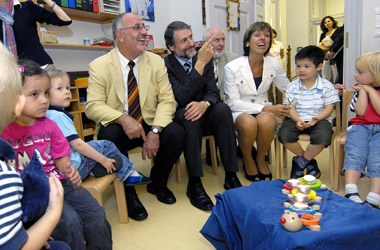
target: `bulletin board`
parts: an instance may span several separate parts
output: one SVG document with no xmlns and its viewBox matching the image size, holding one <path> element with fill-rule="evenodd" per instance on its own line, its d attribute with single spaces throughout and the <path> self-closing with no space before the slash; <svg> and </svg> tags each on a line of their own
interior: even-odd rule
<svg viewBox="0 0 380 250">
<path fill-rule="evenodd" d="M 240 0 L 227 0 L 227 30 L 234 30 L 239 31 L 240 29 Z"/>
</svg>

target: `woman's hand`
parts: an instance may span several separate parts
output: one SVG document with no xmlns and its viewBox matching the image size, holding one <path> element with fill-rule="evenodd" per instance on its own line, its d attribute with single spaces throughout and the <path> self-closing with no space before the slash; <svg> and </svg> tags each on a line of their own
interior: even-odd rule
<svg viewBox="0 0 380 250">
<path fill-rule="evenodd" d="M 291 108 L 289 106 L 280 104 L 276 104 L 278 105 L 269 106 L 265 106 L 262 110 L 262 112 L 268 112 L 274 114 L 274 115 L 283 119 L 287 117 L 289 114 Z"/>
</svg>

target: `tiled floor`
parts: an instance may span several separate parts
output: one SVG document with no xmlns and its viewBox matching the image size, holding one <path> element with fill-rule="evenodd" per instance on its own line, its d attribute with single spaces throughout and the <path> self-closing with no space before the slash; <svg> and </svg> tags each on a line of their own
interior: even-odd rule
<svg viewBox="0 0 380 250">
<path fill-rule="evenodd" d="M 168 182 L 168 187 L 173 191 L 178 201 L 172 205 L 167 205 L 160 202 L 155 197 L 147 192 L 145 186 L 137 188 L 137 192 L 149 215 L 146 220 L 138 222 L 131 219 L 128 224 L 119 224 L 118 219 L 116 204 L 112 188 L 108 188 L 104 196 L 105 205 L 107 217 L 111 223 L 113 234 L 114 250 L 141 250 L 139 249 L 149 250 L 163 249 L 168 250 L 174 249 L 189 250 L 215 249 L 199 232 L 206 221 L 210 213 L 199 210 L 191 205 L 186 195 L 187 179 L 184 168 L 184 161 L 181 156 L 182 170 L 182 184 L 176 183 L 174 171 Z M 207 192 L 215 202 L 214 195 L 223 192 L 224 172 L 220 166 L 218 177 L 211 173 L 211 168 L 204 163 L 204 176 L 202 181 Z M 328 155 L 328 150 L 325 150 L 316 158 L 321 169 L 322 173 L 321 181 L 329 186 Z M 141 154 L 133 154 L 130 158 L 136 165 L 138 170 L 148 175 L 150 167 L 150 161 L 141 161 Z M 368 190 L 368 179 L 362 179 L 359 186 L 361 197 L 366 197 Z M 240 170 L 239 177 L 243 185 L 250 185 L 250 182 L 245 179 L 242 168 Z M 339 195 L 344 193 L 344 178 L 341 178 Z M 283 170 L 283 177 L 285 178 L 289 176 L 291 166 Z M 292 154 L 288 151 L 288 167 L 291 164 Z M 269 166 L 273 174 L 274 172 L 274 158 L 271 166 Z M 239 163 L 240 169 L 242 164 L 239 158 Z"/>
</svg>

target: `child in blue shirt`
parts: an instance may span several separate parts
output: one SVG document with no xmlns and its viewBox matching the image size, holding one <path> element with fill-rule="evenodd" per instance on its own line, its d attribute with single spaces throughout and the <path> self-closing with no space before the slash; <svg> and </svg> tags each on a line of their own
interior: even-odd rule
<svg viewBox="0 0 380 250">
<path fill-rule="evenodd" d="M 289 115 L 283 123 L 279 132 L 279 141 L 283 143 L 285 147 L 296 155 L 293 159 L 290 178 L 299 178 L 304 176 L 305 169 L 307 174 L 319 178 L 321 174 L 316 161 L 314 159 L 324 148 L 330 145 L 333 133 L 332 128 L 332 121 L 331 114 L 334 107 L 334 103 L 339 102 L 339 97 L 337 92 L 332 83 L 320 77 L 319 72 L 323 68 L 324 52 L 316 46 L 307 46 L 300 50 L 295 56 L 296 66 L 296 73 L 299 78 L 288 85 L 285 97 L 284 104 L 292 105 Z M 310 142 L 305 151 L 298 141 L 298 135 L 305 133 L 310 134 Z"/>
<path fill-rule="evenodd" d="M 124 186 L 132 186 L 149 184 L 151 182 L 149 178 L 134 170 L 135 166 L 129 159 L 120 152 L 113 143 L 107 140 L 95 140 L 85 143 L 78 135 L 72 120 L 73 116 L 63 109 L 70 106 L 71 99 L 70 82 L 68 74 L 60 70 L 53 69 L 48 72 L 51 84 L 49 92 L 50 98 L 50 107 L 45 116 L 56 122 L 70 144 L 71 152 L 70 158 L 72 163 L 77 169 L 83 180 L 90 175 L 94 175 L 98 177 L 105 175 L 109 173 L 115 172 L 119 179 L 124 182 Z"/>
</svg>

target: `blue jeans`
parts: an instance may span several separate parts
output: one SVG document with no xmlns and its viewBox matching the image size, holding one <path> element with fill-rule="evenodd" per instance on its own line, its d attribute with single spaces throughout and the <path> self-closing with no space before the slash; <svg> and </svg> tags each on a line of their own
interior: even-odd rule
<svg viewBox="0 0 380 250">
<path fill-rule="evenodd" d="M 87 142 L 87 143 L 98 152 L 104 155 L 109 158 L 113 158 L 114 156 L 119 155 L 123 160 L 123 165 L 120 170 L 116 172 L 116 174 L 120 180 L 124 182 L 132 173 L 136 166 L 131 162 L 130 162 L 128 158 L 119 151 L 115 145 L 115 144 L 110 141 L 106 140 L 95 140 Z M 77 169 L 83 181 L 85 179 L 90 175 L 94 175 L 92 173 L 93 168 L 99 163 L 81 154 L 81 164 Z"/>
<path fill-rule="evenodd" d="M 64 200 L 62 214 L 59 222 L 51 235 L 55 240 L 64 241 L 70 246 L 72 250 L 86 250 L 94 249 L 103 250 L 108 250 L 112 249 L 112 236 L 110 224 L 108 222 L 103 208 L 99 204 L 91 195 L 87 190 L 81 187 L 74 189 L 72 183 L 67 180 L 61 180 L 64 190 Z"/>
<path fill-rule="evenodd" d="M 70 250 L 70 248 L 65 242 L 59 241 L 48 241 L 48 243 L 50 246 L 50 250 Z M 46 248 L 42 248 L 40 249 L 44 249 Z"/>
<path fill-rule="evenodd" d="M 365 173 L 368 177 L 380 178 L 380 156 L 379 152 L 380 138 L 380 125 L 374 124 L 376 125 L 353 125 L 348 128 L 346 132 L 347 138 L 345 144 L 345 150 L 344 171 L 348 169 L 353 170 L 360 172 L 364 177 Z M 365 170 L 367 165 L 367 175 Z"/>
</svg>

